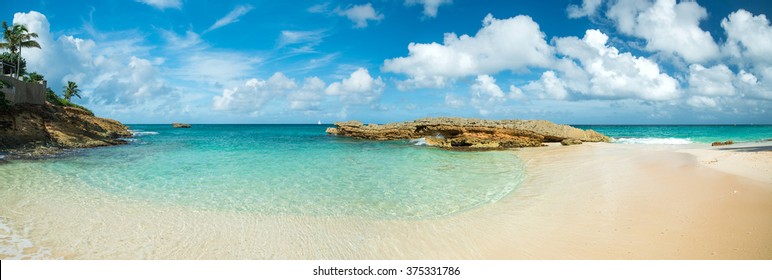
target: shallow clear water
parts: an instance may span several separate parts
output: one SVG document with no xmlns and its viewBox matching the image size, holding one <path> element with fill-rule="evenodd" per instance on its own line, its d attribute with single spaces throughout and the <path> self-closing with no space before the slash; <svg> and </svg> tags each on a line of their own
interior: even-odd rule
<svg viewBox="0 0 772 280">
<path fill-rule="evenodd" d="M 512 152 L 455 152 L 417 145 L 409 141 L 394 141 L 388 142 L 362 141 L 326 135 L 326 126 L 312 125 L 196 125 L 190 129 L 174 129 L 167 125 L 131 125 L 136 134 L 130 145 L 83 150 L 78 155 L 39 161 L 16 161 L 0 166 L 0 177 L 30 176 L 26 170 L 46 170 L 34 176 L 56 176 L 58 181 L 76 181 L 80 185 L 120 196 L 161 204 L 181 205 L 195 209 L 249 211 L 267 214 L 285 214 L 319 216 L 352 216 L 376 218 L 421 218 L 447 215 L 496 201 L 513 191 L 524 178 L 523 167 Z"/>
<path fill-rule="evenodd" d="M 674 144 L 707 143 L 731 140 L 735 142 L 746 142 L 767 140 L 772 139 L 772 125 L 576 125 L 575 127 L 594 130 L 614 138 L 614 142 L 622 143 L 645 144 Z"/>
</svg>

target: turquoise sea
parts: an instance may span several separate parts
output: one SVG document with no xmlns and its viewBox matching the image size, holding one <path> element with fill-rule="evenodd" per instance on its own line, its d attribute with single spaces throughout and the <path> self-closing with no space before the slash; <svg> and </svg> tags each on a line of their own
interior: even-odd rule
<svg viewBox="0 0 772 280">
<path fill-rule="evenodd" d="M 128 145 L 78 150 L 58 157 L 38 160 L 0 160 L 0 258 L 34 258 L 71 257 L 62 252 L 72 252 L 73 256 L 147 258 L 177 258 L 179 255 L 158 255 L 188 246 L 211 246 L 203 251 L 217 252 L 216 246 L 185 241 L 187 237 L 207 237 L 229 228 L 227 240 L 241 240 L 245 229 L 260 230 L 263 223 L 275 231 L 262 231 L 279 247 L 267 251 L 263 258 L 284 250 L 288 243 L 281 243 L 283 231 L 318 232 L 312 220 L 355 220 L 340 227 L 326 228 L 340 223 L 315 225 L 342 235 L 346 227 L 357 227 L 374 222 L 434 221 L 496 202 L 516 191 L 529 172 L 514 151 L 457 152 L 428 147 L 419 139 L 408 141 L 366 141 L 328 135 L 324 132 L 328 125 L 195 125 L 189 129 L 175 129 L 168 125 L 129 125 L 135 136 Z M 578 126 L 595 130 L 613 137 L 613 145 L 643 144 L 700 145 L 714 141 L 758 141 L 772 138 L 772 126 Z M 169 243 L 155 239 L 165 235 L 163 230 L 180 231 L 176 241 Z M 156 240 L 156 246 L 172 246 L 162 251 L 147 251 L 146 240 Z M 326 242 L 327 234 L 309 234 L 319 242 Z M 170 219 L 177 219 L 172 230 L 164 227 Z M 308 258 L 320 252 L 296 251 Z M 268 244 L 250 244 L 251 248 L 265 248 Z"/>
<path fill-rule="evenodd" d="M 385 219 L 421 218 L 447 215 L 499 200 L 517 187 L 524 177 L 523 167 L 514 153 L 505 151 L 477 153 L 452 152 L 419 145 L 410 141 L 394 141 L 386 142 L 362 141 L 326 135 L 324 125 L 195 125 L 190 129 L 175 129 L 167 125 L 130 125 L 135 136 L 128 145 L 81 150 L 76 155 L 36 161 L 16 161 L 0 166 L 0 178 L 13 178 L 23 174 L 54 174 L 64 181 L 76 180 L 79 184 L 117 195 L 162 204 L 184 205 L 193 209 L 250 211 L 262 213 L 320 216 L 352 216 Z"/>
<path fill-rule="evenodd" d="M 167 125 L 129 125 L 135 134 L 129 145 L 81 150 L 69 156 L 35 161 L 15 161 L 0 165 L 0 176 L 5 183 L 1 188 L 19 188 L 34 180 L 12 180 L 23 174 L 58 177 L 56 182 L 78 181 L 78 185 L 100 190 L 119 196 L 162 204 L 182 205 L 193 209 L 251 211 L 266 214 L 283 214 L 321 216 L 352 216 L 385 219 L 422 218 L 443 216 L 497 201 L 517 188 L 526 172 L 518 158 L 510 151 L 474 152 L 454 152 L 423 146 L 420 141 L 363 141 L 326 135 L 327 125 L 195 125 L 190 129 L 174 129 Z M 772 139 L 772 126 L 577 126 L 586 129 L 592 129 L 613 137 L 615 143 L 662 144 L 706 143 L 731 139 L 737 142 Z"/>
</svg>

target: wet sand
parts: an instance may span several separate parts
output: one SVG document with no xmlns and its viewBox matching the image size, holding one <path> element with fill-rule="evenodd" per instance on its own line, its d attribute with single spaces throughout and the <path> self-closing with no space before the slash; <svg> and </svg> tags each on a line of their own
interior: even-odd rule
<svg viewBox="0 0 772 280">
<path fill-rule="evenodd" d="M 510 151 L 525 162 L 528 176 L 520 187 L 502 200 L 470 211 L 442 218 L 419 220 L 372 220 L 352 217 L 269 216 L 237 211 L 206 211 L 166 205 L 156 205 L 115 196 L 72 182 L 49 183 L 31 182 L 40 186 L 30 190 L 4 190 L 0 197 L 1 233 L 0 258 L 129 259 L 772 259 L 772 183 L 756 178 L 757 173 L 770 168 L 770 151 L 718 150 L 703 146 L 628 145 L 597 143 L 566 147 L 557 146 Z M 727 166 L 755 166 L 760 169 L 722 170 L 719 165 L 705 163 L 704 156 L 720 153 L 718 160 Z"/>
</svg>

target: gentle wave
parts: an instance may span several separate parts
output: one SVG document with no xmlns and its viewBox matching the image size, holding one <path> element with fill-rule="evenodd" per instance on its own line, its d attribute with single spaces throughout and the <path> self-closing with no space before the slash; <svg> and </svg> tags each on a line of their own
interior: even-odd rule
<svg viewBox="0 0 772 280">
<path fill-rule="evenodd" d="M 425 138 L 422 137 L 422 138 L 410 140 L 410 142 L 414 144 L 415 145 L 419 146 L 424 145 L 428 145 Z"/>
<path fill-rule="evenodd" d="M 616 143 L 629 144 L 657 144 L 674 145 L 678 145 L 689 144 L 693 143 L 690 138 L 631 138 L 612 138 L 612 142 Z"/>
<path fill-rule="evenodd" d="M 151 135 L 155 135 L 159 134 L 158 132 L 150 131 L 139 131 L 129 130 L 132 134 L 132 135 L 136 137 L 138 136 Z"/>
</svg>

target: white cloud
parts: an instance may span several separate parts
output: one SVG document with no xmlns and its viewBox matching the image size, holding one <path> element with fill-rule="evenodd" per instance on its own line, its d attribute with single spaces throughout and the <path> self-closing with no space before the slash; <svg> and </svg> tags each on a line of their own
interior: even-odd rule
<svg viewBox="0 0 772 280">
<path fill-rule="evenodd" d="M 297 85 L 294 80 L 287 77 L 278 71 L 267 80 L 262 80 L 255 78 L 248 80 L 241 86 L 225 89 L 221 95 L 213 97 L 213 108 L 216 110 L 252 113 L 260 111 L 267 102 L 275 98 L 286 95 L 290 91 L 296 89 Z"/>
<path fill-rule="evenodd" d="M 466 103 L 463 99 L 454 94 L 450 93 L 449 93 L 445 95 L 444 100 L 445 105 L 451 108 L 459 108 L 463 107 Z"/>
<path fill-rule="evenodd" d="M 319 106 L 324 97 L 324 92 L 326 84 L 318 77 L 305 78 L 302 88 L 289 94 L 288 98 L 290 101 L 290 109 L 295 110 L 307 111 L 316 110 L 320 110 Z"/>
<path fill-rule="evenodd" d="M 610 6 L 607 16 L 617 24 L 617 28 L 623 33 L 645 39 L 647 50 L 678 56 L 689 62 L 703 62 L 718 58 L 720 50 L 709 32 L 702 30 L 699 25 L 702 20 L 706 19 L 708 15 L 706 10 L 695 2 L 687 1 L 677 3 L 673 0 L 658 0 L 654 3 L 646 1 L 628 0 L 620 0 Z"/>
<path fill-rule="evenodd" d="M 510 86 L 510 93 L 508 94 L 502 91 L 500 87 L 496 84 L 496 80 L 492 77 L 488 75 L 478 75 L 476 78 L 474 83 L 470 86 L 471 102 L 472 106 L 479 110 L 480 115 L 486 115 L 492 112 L 495 108 L 504 104 L 509 99 L 521 97 L 523 92 L 515 86 Z M 446 97 L 446 104 L 447 102 L 447 95 Z"/>
<path fill-rule="evenodd" d="M 447 86 L 451 82 L 458 78 L 483 74 L 493 74 L 504 70 L 523 71 L 532 66 L 548 66 L 553 58 L 552 49 L 544 39 L 545 35 L 541 32 L 537 23 L 527 16 L 517 16 L 512 18 L 500 20 L 488 14 L 483 21 L 483 26 L 475 36 L 463 35 L 459 37 L 452 33 L 446 33 L 443 44 L 433 43 L 426 44 L 416 43 L 410 43 L 408 47 L 409 52 L 408 56 L 385 60 L 382 71 L 405 74 L 410 77 L 397 85 L 401 90 L 416 88 L 434 87 L 438 88 Z"/>
<path fill-rule="evenodd" d="M 307 9 L 307 12 L 312 13 L 326 13 L 328 10 L 329 3 L 320 3 L 322 4 L 317 4 L 312 6 Z"/>
<path fill-rule="evenodd" d="M 369 71 L 363 68 L 359 68 L 348 77 L 339 82 L 334 82 L 329 85 L 325 91 L 329 95 L 333 95 L 340 96 L 340 100 L 345 103 L 352 104 L 369 104 L 377 99 L 385 88 L 385 84 L 379 76 L 376 80 L 370 76 Z"/>
<path fill-rule="evenodd" d="M 688 82 L 693 95 L 714 96 L 735 95 L 735 88 L 733 84 L 734 74 L 726 65 L 721 64 L 708 68 L 698 64 L 694 64 L 689 66 L 689 73 Z"/>
<path fill-rule="evenodd" d="M 107 105 L 117 104 L 134 106 L 152 102 L 146 97 L 153 96 L 158 100 L 174 97 L 176 93 L 165 85 L 165 81 L 159 78 L 157 67 L 151 60 L 139 57 L 143 54 L 144 47 L 136 46 L 141 39 L 130 38 L 98 43 L 92 40 L 63 35 L 55 41 L 50 31 L 50 25 L 45 15 L 32 11 L 28 13 L 15 13 L 13 24 L 25 24 L 31 32 L 37 33 L 41 49 L 24 49 L 23 56 L 27 59 L 29 71 L 43 74 L 54 91 L 59 92 L 63 84 L 70 80 L 78 83 L 83 92 L 84 100 L 77 102 L 86 102 Z"/>
<path fill-rule="evenodd" d="M 188 49 L 194 47 L 204 44 L 199 34 L 189 30 L 186 32 L 184 36 L 179 36 L 172 31 L 165 30 L 161 30 L 161 35 L 167 43 L 166 46 L 167 47 L 174 50 Z"/>
<path fill-rule="evenodd" d="M 568 91 L 563 81 L 557 77 L 555 72 L 550 70 L 543 73 L 539 80 L 533 81 L 527 84 L 524 88 L 527 92 L 533 94 L 542 99 L 549 99 L 562 100 L 568 98 Z"/>
<path fill-rule="evenodd" d="M 572 4 L 567 7 L 567 11 L 569 18 L 578 18 L 586 16 L 591 16 L 595 14 L 599 7 L 602 3 L 602 0 L 584 0 L 581 6 L 576 5 Z"/>
<path fill-rule="evenodd" d="M 290 110 L 305 111 L 321 111 L 320 105 L 327 99 L 337 95 L 339 102 L 345 105 L 369 105 L 378 99 L 386 86 L 380 77 L 376 78 L 371 77 L 366 69 L 360 67 L 348 77 L 327 86 L 323 80 L 317 77 L 306 77 L 301 87 L 294 79 L 290 78 L 279 72 L 275 73 L 266 80 L 255 78 L 250 79 L 238 86 L 224 89 L 222 94 L 213 97 L 212 106 L 213 110 L 255 114 L 264 110 L 266 104 L 275 100 L 280 103 L 288 102 Z"/>
<path fill-rule="evenodd" d="M 453 0 L 405 0 L 405 5 L 412 6 L 418 4 L 422 5 L 424 9 L 423 12 L 424 16 L 431 17 L 436 17 L 438 12 L 438 8 L 442 5 L 447 4 L 452 4 Z"/>
<path fill-rule="evenodd" d="M 311 48 L 321 43 L 325 36 L 325 32 L 320 30 L 310 31 L 302 31 L 282 30 L 279 38 L 277 44 L 277 48 L 281 48 L 300 44 L 306 49 Z"/>
<path fill-rule="evenodd" d="M 560 78 L 554 73 L 545 72 L 540 81 L 541 85 L 541 92 L 550 97 L 559 99 L 566 96 L 563 87 L 591 98 L 611 99 L 630 98 L 640 98 L 646 100 L 671 100 L 679 97 L 678 81 L 661 71 L 657 63 L 646 58 L 633 56 L 630 52 L 620 53 L 616 48 L 607 46 L 608 36 L 597 30 L 587 30 L 583 39 L 568 37 L 555 39 L 556 50 L 566 57 L 555 66 L 564 74 Z M 525 89 L 539 89 L 536 84 Z M 566 79 L 558 82 L 557 78 Z"/>
<path fill-rule="evenodd" d="M 120 67 L 110 72 L 103 73 L 97 78 L 96 85 L 91 94 L 86 95 L 91 99 L 90 103 L 106 105 L 136 105 L 144 103 L 154 99 L 162 99 L 163 96 L 174 92 L 159 78 L 158 72 L 154 65 L 148 60 L 135 57 L 131 57 L 130 61 L 126 67 Z"/>
<path fill-rule="evenodd" d="M 764 14 L 755 16 L 742 9 L 732 13 L 726 18 L 722 20 L 721 25 L 725 30 L 727 35 L 727 40 L 723 48 L 726 53 L 732 57 L 739 59 L 742 62 L 752 64 L 761 62 L 768 65 L 772 63 L 772 26 Z"/>
<path fill-rule="evenodd" d="M 373 7 L 371 3 L 368 3 L 363 5 L 355 5 L 350 7 L 346 9 L 342 9 L 338 6 L 333 12 L 338 15 L 347 17 L 350 20 L 355 23 L 354 28 L 364 28 L 368 26 L 368 21 L 380 21 L 384 18 L 383 14 L 379 14 Z"/>
<path fill-rule="evenodd" d="M 180 9 L 182 6 L 182 1 L 180 0 L 134 0 L 137 2 L 143 3 L 154 7 L 161 10 L 168 8 L 173 8 Z"/>
<path fill-rule="evenodd" d="M 211 26 L 205 31 L 205 33 L 239 21 L 241 17 L 245 15 L 249 12 L 255 8 L 251 5 L 239 5 L 222 18 L 218 20 Z"/>
<path fill-rule="evenodd" d="M 718 106 L 718 102 L 714 98 L 701 96 L 692 96 L 685 102 L 689 105 L 693 107 L 702 108 L 714 108 Z"/>
</svg>

